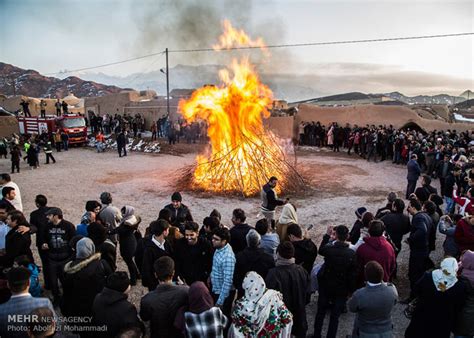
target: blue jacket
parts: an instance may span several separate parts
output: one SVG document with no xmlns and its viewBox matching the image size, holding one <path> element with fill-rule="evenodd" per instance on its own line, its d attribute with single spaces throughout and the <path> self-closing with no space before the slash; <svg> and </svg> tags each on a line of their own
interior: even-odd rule
<svg viewBox="0 0 474 338">
<path fill-rule="evenodd" d="M 42 292 L 42 289 L 39 280 L 39 275 L 40 271 L 37 265 L 31 262 L 28 266 L 28 270 L 31 272 L 30 281 L 29 293 L 34 297 L 40 297 Z"/>
<path fill-rule="evenodd" d="M 417 161 L 412 159 L 407 164 L 407 169 L 408 171 L 407 176 L 407 180 L 410 181 L 417 181 L 421 173 L 421 169 Z"/>
</svg>

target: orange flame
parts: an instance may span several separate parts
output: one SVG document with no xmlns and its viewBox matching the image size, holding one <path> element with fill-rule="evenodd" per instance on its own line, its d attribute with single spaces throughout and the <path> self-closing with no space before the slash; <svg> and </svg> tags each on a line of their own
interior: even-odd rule
<svg viewBox="0 0 474 338">
<path fill-rule="evenodd" d="M 234 59 L 228 69 L 223 69 L 218 73 L 223 83 L 219 86 L 207 86 L 197 89 L 189 100 L 180 102 L 179 106 L 186 120 L 191 122 L 197 119 L 205 119 L 208 124 L 208 134 L 211 145 L 210 154 L 198 155 L 196 169 L 194 173 L 193 182 L 194 187 L 217 192 L 233 192 L 238 191 L 247 196 L 257 193 L 270 177 L 283 171 L 277 160 L 284 159 L 284 153 L 277 143 L 273 134 L 264 129 L 262 117 L 267 118 L 271 115 L 267 108 L 273 101 L 272 91 L 264 84 L 260 80 L 248 57 L 244 57 L 239 61 Z M 235 30 L 227 20 L 224 24 L 225 30 L 218 46 L 229 48 L 235 45 L 258 45 L 264 47 L 262 39 L 253 41 L 242 31 Z M 285 177 L 279 177 L 280 183 L 284 183 Z"/>
<path fill-rule="evenodd" d="M 238 30 L 234 28 L 228 20 L 223 20 L 223 26 L 224 32 L 219 38 L 219 43 L 212 46 L 216 50 L 229 49 L 237 47 L 238 48 L 253 47 L 257 47 L 261 49 L 267 54 L 268 50 L 262 38 L 257 38 L 256 40 L 252 40 L 243 30 Z"/>
</svg>

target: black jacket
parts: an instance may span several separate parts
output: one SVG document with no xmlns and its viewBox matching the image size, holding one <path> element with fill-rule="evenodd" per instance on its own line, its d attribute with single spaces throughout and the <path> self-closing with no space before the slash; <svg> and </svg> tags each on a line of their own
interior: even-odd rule
<svg viewBox="0 0 474 338">
<path fill-rule="evenodd" d="M 450 197 L 448 198 L 453 198 L 453 194 L 454 186 L 456 182 L 454 175 L 451 173 L 449 173 L 447 177 L 445 179 L 444 188 L 442 192 L 441 192 L 443 196 Z"/>
<path fill-rule="evenodd" d="M 428 200 L 430 195 L 433 194 L 437 194 L 437 189 L 435 188 L 430 185 L 423 185 L 415 190 L 415 194 L 420 201 L 423 202 L 424 202 Z"/>
<path fill-rule="evenodd" d="M 45 230 L 48 228 L 48 220 L 45 214 L 50 208 L 48 207 L 40 207 L 32 212 L 31 211 L 30 218 L 30 234 L 36 233 L 36 246 L 39 247 L 45 242 L 44 238 L 43 238 L 46 232 Z"/>
<path fill-rule="evenodd" d="M 5 255 L 0 256 L 0 267 L 9 268 L 13 266 L 14 260 L 17 257 L 24 255 L 28 256 L 29 260 L 32 262 L 34 262 L 32 253 L 30 247 L 31 243 L 31 239 L 29 233 L 21 234 L 18 231 L 17 233 L 18 225 L 10 230 L 7 234 L 5 238 Z"/>
<path fill-rule="evenodd" d="M 357 266 L 355 250 L 350 249 L 348 244 L 337 241 L 329 242 L 329 235 L 324 235 L 323 240 L 320 247 L 319 254 L 325 257 L 324 264 L 319 273 L 318 276 L 319 285 L 320 289 L 324 288 L 324 292 L 330 297 L 346 297 L 356 289 Z"/>
<path fill-rule="evenodd" d="M 205 239 L 199 237 L 195 245 L 189 245 L 186 238 L 182 238 L 177 241 L 175 247 L 175 264 L 176 276 L 178 276 L 185 281 L 187 285 L 191 285 L 193 282 L 198 281 L 206 282 L 210 274 L 212 267 L 213 251 L 211 243 Z"/>
<path fill-rule="evenodd" d="M 421 257 L 428 257 L 430 250 L 430 235 L 433 226 L 432 221 L 428 214 L 423 212 L 419 212 L 413 216 L 410 234 L 408 241 L 410 248 L 410 255 Z"/>
<path fill-rule="evenodd" d="M 138 317 L 136 307 L 127 300 L 128 295 L 124 293 L 104 287 L 104 289 L 95 297 L 92 309 L 94 325 L 101 326 L 106 325 L 107 329 L 106 332 L 99 332 L 93 333 L 99 337 L 116 337 L 120 330 L 126 327 L 135 326 L 144 328 L 142 323 Z"/>
<path fill-rule="evenodd" d="M 134 257 L 136 251 L 137 245 L 137 241 L 135 233 L 141 220 L 139 217 L 137 217 L 138 223 L 131 225 L 129 223 L 125 222 L 120 225 L 114 229 L 110 231 L 110 234 L 119 234 L 120 253 L 122 257 Z"/>
<path fill-rule="evenodd" d="M 188 207 L 186 205 L 182 204 L 181 204 L 179 208 L 174 208 L 173 204 L 169 204 L 164 207 L 164 209 L 167 209 L 171 211 L 171 225 L 178 227 L 183 234 L 184 234 L 184 223 L 187 221 L 193 221 L 193 218 Z"/>
<path fill-rule="evenodd" d="M 276 199 L 275 193 L 268 183 L 263 186 L 261 194 L 262 194 L 262 206 L 266 209 L 271 211 L 275 210 L 276 206 L 279 206 L 284 204 L 285 202 L 282 200 Z"/>
<path fill-rule="evenodd" d="M 363 227 L 363 223 L 358 218 L 354 224 L 349 234 L 349 241 L 353 244 L 355 244 L 358 240 L 360 236 L 361 232 L 361 230 Z"/>
<path fill-rule="evenodd" d="M 92 306 L 96 295 L 102 290 L 105 285 L 106 277 L 112 273 L 111 269 L 105 261 L 101 259 L 101 253 L 96 253 L 85 259 L 75 259 L 67 263 L 64 268 L 63 297 L 61 303 L 61 311 L 64 316 L 92 316 Z"/>
<path fill-rule="evenodd" d="M 242 251 L 236 254 L 236 262 L 234 272 L 234 286 L 239 290 L 239 296 L 243 296 L 242 283 L 244 279 L 246 274 L 250 271 L 254 271 L 258 273 L 261 277 L 265 279 L 267 275 L 269 270 L 275 266 L 274 260 L 272 256 L 264 252 L 263 248 L 251 248 L 247 247 Z"/>
<path fill-rule="evenodd" d="M 305 308 L 308 298 L 308 292 L 307 294 L 309 280 L 307 272 L 299 265 L 295 264 L 278 266 L 269 271 L 265 280 L 267 288 L 276 290 L 281 292 L 283 296 L 283 300 L 288 309 L 293 315 L 293 321 L 292 334 L 298 336 L 305 335 L 308 327 Z"/>
<path fill-rule="evenodd" d="M 318 252 L 317 246 L 313 243 L 311 239 L 302 239 L 304 240 L 294 241 L 292 243 L 295 249 L 295 263 L 302 265 L 305 270 L 310 274 L 314 264 L 314 262 L 317 256 Z"/>
<path fill-rule="evenodd" d="M 173 257 L 173 251 L 167 240 L 164 244 L 165 250 L 163 250 L 154 243 L 151 238 L 145 239 L 143 256 L 142 269 L 141 271 L 142 275 L 142 284 L 147 287 L 151 291 L 155 289 L 158 284 L 158 280 L 155 276 L 154 269 L 154 262 L 161 257 L 165 256 L 169 256 Z"/>
<path fill-rule="evenodd" d="M 396 213 L 392 212 L 382 217 L 381 221 L 383 221 L 386 227 L 386 231 L 392 240 L 399 250 L 401 250 L 403 237 L 406 234 L 410 232 L 410 220 L 408 216 L 402 213 Z"/>
<path fill-rule="evenodd" d="M 45 230 L 43 238 L 44 243 L 47 243 L 49 247 L 48 252 L 49 259 L 56 261 L 61 261 L 69 259 L 72 255 L 72 250 L 69 244 L 71 240 L 75 235 L 76 230 L 74 225 L 66 220 L 62 220 L 58 225 L 51 224 L 50 222 Z"/>
<path fill-rule="evenodd" d="M 102 253 L 101 254 L 101 258 L 106 261 L 112 270 L 113 271 L 115 271 L 117 267 L 116 265 L 116 261 L 117 255 L 116 246 L 110 239 L 106 239 L 105 241 L 98 245 L 96 245 L 96 252 Z"/>
<path fill-rule="evenodd" d="M 249 231 L 254 228 L 246 224 L 239 224 L 237 225 L 236 225 L 230 229 L 230 244 L 232 248 L 234 253 L 236 254 L 243 250 L 247 247 L 246 236 Z"/>
</svg>

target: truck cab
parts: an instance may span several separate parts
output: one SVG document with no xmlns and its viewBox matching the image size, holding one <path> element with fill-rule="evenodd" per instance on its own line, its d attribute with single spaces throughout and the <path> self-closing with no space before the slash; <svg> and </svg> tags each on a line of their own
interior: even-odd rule
<svg viewBox="0 0 474 338">
<path fill-rule="evenodd" d="M 69 137 L 69 143 L 74 144 L 85 143 L 87 140 L 87 129 L 84 117 L 77 114 L 65 114 L 56 119 L 56 123 L 57 127 L 65 132 Z"/>
</svg>

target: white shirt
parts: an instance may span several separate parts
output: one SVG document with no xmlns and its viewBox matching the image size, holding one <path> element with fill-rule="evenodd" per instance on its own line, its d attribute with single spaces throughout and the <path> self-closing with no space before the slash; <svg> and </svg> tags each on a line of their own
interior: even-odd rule
<svg viewBox="0 0 474 338">
<path fill-rule="evenodd" d="M 165 241 L 162 242 L 164 243 L 160 243 L 158 240 L 157 241 L 153 235 L 152 238 L 152 242 L 156 245 L 161 249 L 164 251 L 165 251 L 165 246 L 164 248 Z"/>
<path fill-rule="evenodd" d="M 15 191 L 16 195 L 14 199 L 9 202 L 15 207 L 15 209 L 23 212 L 23 208 L 22 203 L 20 190 L 17 184 L 12 181 L 11 181 L 0 187 L 0 190 L 4 188 L 2 187 L 11 187 L 15 189 Z"/>
</svg>

